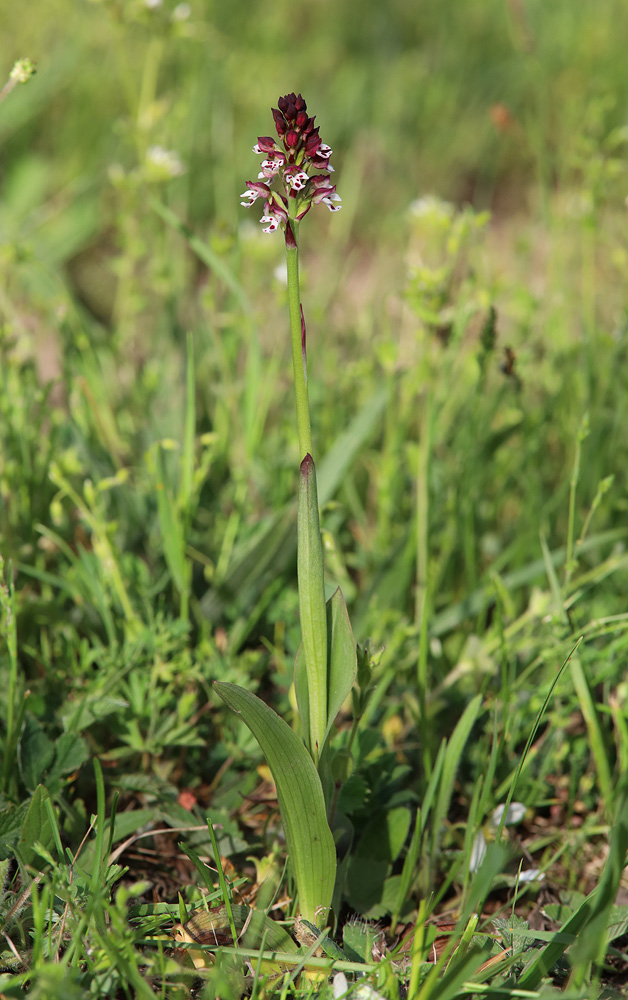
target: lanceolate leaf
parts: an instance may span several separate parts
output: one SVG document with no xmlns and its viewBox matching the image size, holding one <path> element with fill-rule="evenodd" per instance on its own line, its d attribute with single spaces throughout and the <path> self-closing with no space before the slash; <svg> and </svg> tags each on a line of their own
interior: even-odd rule
<svg viewBox="0 0 628 1000">
<path fill-rule="evenodd" d="M 315 466 L 311 457 L 308 453 L 301 462 L 298 505 L 298 575 L 300 616 L 308 691 L 309 713 L 309 744 L 315 763 L 323 749 L 327 726 L 327 621 L 324 590 L 322 542 L 320 532 Z"/>
<path fill-rule="evenodd" d="M 357 659 L 355 642 L 345 601 L 339 587 L 326 603 L 328 653 L 327 654 L 327 684 L 328 704 L 324 739 L 326 742 L 334 721 L 353 685 L 357 669 Z M 313 748 L 310 742 L 310 709 L 307 674 L 304 648 L 302 642 L 297 653 L 294 672 L 295 690 L 305 743 L 313 754 Z"/>
<path fill-rule="evenodd" d="M 330 906 L 335 879 L 336 861 L 334 841 L 328 825 L 322 786 L 312 759 L 303 744 L 287 724 L 270 708 L 252 693 L 228 682 L 215 682 L 214 686 L 221 697 L 244 721 L 257 740 L 265 756 L 277 787 L 278 798 L 289 854 L 289 862 L 297 885 L 301 915 L 317 925 L 325 922 L 318 909 Z"/>
<path fill-rule="evenodd" d="M 310 729 L 309 722 L 310 714 L 307 675 L 303 643 L 301 642 L 299 646 L 295 660 L 294 675 L 295 692 L 301 724 L 303 738 L 308 749 L 312 752 L 310 740 Z"/>
<path fill-rule="evenodd" d="M 328 669 L 328 705 L 325 738 L 326 740 L 334 721 L 353 685 L 357 670 L 357 659 L 355 642 L 346 605 L 342 591 L 338 588 L 327 603 Z"/>
</svg>

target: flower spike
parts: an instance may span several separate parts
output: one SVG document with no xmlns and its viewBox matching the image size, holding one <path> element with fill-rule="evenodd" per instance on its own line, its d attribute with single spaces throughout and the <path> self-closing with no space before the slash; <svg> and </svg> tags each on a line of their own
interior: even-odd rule
<svg viewBox="0 0 628 1000">
<path fill-rule="evenodd" d="M 329 161 L 333 150 L 320 139 L 319 126 L 315 126 L 315 116 L 308 116 L 306 101 L 294 92 L 279 98 L 277 108 L 271 109 L 279 142 L 269 136 L 260 136 L 252 151 L 263 156 L 257 182 L 246 182 L 247 190 L 241 196 L 243 207 L 249 207 L 260 198 L 264 198 L 263 232 L 272 233 L 282 226 L 287 240 L 294 239 L 292 222 L 299 222 L 315 204 L 324 203 L 332 213 L 341 209 L 341 200 L 330 180 L 330 174 L 334 169 Z M 279 190 L 270 190 L 276 178 Z"/>
</svg>

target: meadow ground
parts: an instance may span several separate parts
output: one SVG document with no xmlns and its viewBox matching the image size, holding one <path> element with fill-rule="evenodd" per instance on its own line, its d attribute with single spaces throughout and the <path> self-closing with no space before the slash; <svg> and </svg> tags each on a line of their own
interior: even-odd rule
<svg viewBox="0 0 628 1000">
<path fill-rule="evenodd" d="M 628 979 L 628 606 L 628 320 L 627 275 L 628 8 L 623 1 L 449 0 L 433 3 L 319 0 L 302 5 L 160 0 L 30 0 L 3 10 L 2 80 L 26 56 L 38 69 L 0 102 L 0 928 L 0 997 L 71 1000 L 75 997 L 421 997 L 619 997 Z M 299 466 L 283 237 L 261 233 L 259 204 L 242 208 L 240 193 L 260 168 L 251 146 L 274 129 L 270 108 L 292 90 L 302 92 L 332 152 L 342 212 L 315 205 L 300 231 L 301 293 L 307 325 L 309 391 L 328 597 L 341 586 L 359 649 L 357 682 L 334 723 L 329 762 L 316 762 L 338 855 L 327 940 L 299 923 L 295 840 L 289 862 L 273 776 L 254 737 L 215 692 L 216 680 L 254 691 L 308 741 L 292 682 L 300 637 L 296 521 Z M 291 809 L 278 788 L 284 821 Z"/>
</svg>

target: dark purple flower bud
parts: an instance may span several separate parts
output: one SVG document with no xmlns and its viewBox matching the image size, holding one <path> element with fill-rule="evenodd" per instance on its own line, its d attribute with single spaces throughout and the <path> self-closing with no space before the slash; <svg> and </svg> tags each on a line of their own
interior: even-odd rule
<svg viewBox="0 0 628 1000">
<path fill-rule="evenodd" d="M 295 130 L 289 130 L 286 134 L 284 140 L 286 147 L 291 149 L 297 146 L 299 138 Z"/>
<path fill-rule="evenodd" d="M 321 187 L 314 192 L 311 199 L 314 204 L 318 204 L 322 202 L 327 198 L 334 193 L 335 189 L 335 185 L 333 186 L 328 185 L 328 186 Z"/>
<path fill-rule="evenodd" d="M 271 109 L 275 123 L 277 132 L 280 137 L 283 137 L 287 129 L 287 126 L 283 115 L 280 110 L 276 109 Z"/>
<path fill-rule="evenodd" d="M 320 137 L 316 132 L 308 136 L 305 142 L 305 155 L 309 158 L 313 158 L 316 154 L 321 143 Z"/>
<path fill-rule="evenodd" d="M 321 188 L 329 186 L 331 182 L 329 174 L 320 174 L 318 175 L 314 175 L 309 179 L 313 189 L 317 190 Z"/>
<path fill-rule="evenodd" d="M 261 153 L 269 153 L 277 151 L 277 146 L 274 139 L 270 137 L 258 137 L 257 148 L 253 151 Z"/>
<path fill-rule="evenodd" d="M 300 132 L 305 127 L 309 119 L 306 111 L 299 111 L 296 116 L 295 123 L 296 127 Z"/>
</svg>

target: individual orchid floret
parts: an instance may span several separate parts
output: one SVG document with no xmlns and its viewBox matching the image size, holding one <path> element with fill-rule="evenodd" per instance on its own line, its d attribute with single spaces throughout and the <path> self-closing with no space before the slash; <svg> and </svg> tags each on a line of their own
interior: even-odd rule
<svg viewBox="0 0 628 1000">
<path fill-rule="evenodd" d="M 299 222 L 313 205 L 324 203 L 333 213 L 341 208 L 341 199 L 329 178 L 333 168 L 329 160 L 333 149 L 320 140 L 319 127 L 314 124 L 315 118 L 308 115 L 306 103 L 302 96 L 292 93 L 278 99 L 278 108 L 271 109 L 279 142 L 268 135 L 260 137 L 252 150 L 263 158 L 256 182 L 246 182 L 247 190 L 241 196 L 243 206 L 249 207 L 260 198 L 264 198 L 263 232 L 275 232 L 281 225 L 288 240 L 288 227 L 294 240 L 293 227 L 288 225 L 290 221 Z M 276 178 L 276 190 L 270 191 Z"/>
<path fill-rule="evenodd" d="M 240 204 L 248 208 L 260 198 L 267 199 L 271 194 L 270 189 L 266 184 L 258 182 L 253 182 L 247 181 L 246 184 L 247 190 L 240 195 L 242 200 Z"/>
</svg>

